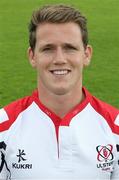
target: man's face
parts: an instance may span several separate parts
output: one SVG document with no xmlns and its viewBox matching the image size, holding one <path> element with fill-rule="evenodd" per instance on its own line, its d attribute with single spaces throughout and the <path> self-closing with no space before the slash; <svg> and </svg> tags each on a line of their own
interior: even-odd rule
<svg viewBox="0 0 119 180">
<path fill-rule="evenodd" d="M 58 95 L 63 95 L 72 91 L 76 91 L 74 90 L 82 86 L 82 75 L 83 67 L 89 64 L 91 55 L 91 48 L 92 47 L 88 46 L 84 48 L 82 40 L 81 32 L 79 26 L 74 23 L 70 22 L 68 23 L 57 24 L 53 23 L 47 23 L 39 25 L 39 26 L 36 31 L 36 45 L 33 53 L 30 47 L 29 50 L 29 58 L 32 65 L 34 67 L 37 69 L 38 81 L 38 85 L 39 89 Z"/>
</svg>

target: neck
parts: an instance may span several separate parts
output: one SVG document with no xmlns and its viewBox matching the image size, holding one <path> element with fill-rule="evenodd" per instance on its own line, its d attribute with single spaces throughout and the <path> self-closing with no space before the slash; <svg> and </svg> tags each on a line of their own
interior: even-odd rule
<svg viewBox="0 0 119 180">
<path fill-rule="evenodd" d="M 76 89 L 73 91 L 69 93 L 62 95 L 58 95 L 44 91 L 42 88 L 38 87 L 38 92 L 40 101 L 48 108 L 57 115 L 62 118 L 71 110 L 78 104 L 82 102 L 84 99 L 85 98 L 83 93 L 82 90 L 82 85 L 80 88 Z"/>
</svg>

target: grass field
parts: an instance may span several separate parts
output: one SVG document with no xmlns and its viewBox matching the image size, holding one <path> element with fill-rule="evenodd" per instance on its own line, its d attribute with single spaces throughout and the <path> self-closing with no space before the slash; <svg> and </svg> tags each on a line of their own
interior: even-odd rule
<svg viewBox="0 0 119 180">
<path fill-rule="evenodd" d="M 0 107 L 5 105 L 18 98 L 22 97 L 31 93 L 34 88 L 36 88 L 36 73 L 30 66 L 27 59 L 28 37 L 28 33 L 27 28 L 30 17 L 33 10 L 44 4 L 59 3 L 71 4 L 81 9 L 82 12 L 86 15 L 88 19 L 89 37 L 90 43 L 93 47 L 93 55 L 92 62 L 89 68 L 86 69 L 84 73 L 84 84 L 88 89 L 92 93 L 99 98 L 119 108 L 119 1 L 117 0 L 66 0 L 62 1 L 58 0 L 51 1 L 47 0 L 43 1 L 44 0 L 0 0 Z"/>
</svg>

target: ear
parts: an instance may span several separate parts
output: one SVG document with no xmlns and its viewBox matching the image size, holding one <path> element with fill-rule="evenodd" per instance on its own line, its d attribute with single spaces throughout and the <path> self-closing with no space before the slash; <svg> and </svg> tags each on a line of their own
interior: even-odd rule
<svg viewBox="0 0 119 180">
<path fill-rule="evenodd" d="M 27 51 L 28 56 L 29 60 L 30 63 L 33 68 L 36 68 L 36 61 L 34 53 L 31 47 L 29 47 Z"/>
<path fill-rule="evenodd" d="M 85 54 L 84 63 L 84 67 L 89 66 L 90 62 L 91 62 L 92 52 L 92 47 L 89 45 L 88 44 L 85 50 Z"/>
</svg>

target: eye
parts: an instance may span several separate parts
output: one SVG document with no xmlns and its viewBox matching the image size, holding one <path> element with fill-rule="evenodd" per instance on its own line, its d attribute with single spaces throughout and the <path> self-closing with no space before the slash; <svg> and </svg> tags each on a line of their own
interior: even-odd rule
<svg viewBox="0 0 119 180">
<path fill-rule="evenodd" d="M 53 45 L 47 45 L 41 48 L 42 53 L 43 52 L 46 53 L 49 52 L 47 53 L 52 52 L 53 52 L 55 48 Z"/>
<path fill-rule="evenodd" d="M 77 48 L 75 46 L 71 45 L 66 45 L 65 48 L 65 50 L 69 50 L 70 52 L 70 50 L 73 51 L 77 50 Z"/>
<path fill-rule="evenodd" d="M 52 49 L 49 47 L 45 47 L 47 48 L 43 48 L 42 51 L 46 52 L 44 51 L 50 51 Z"/>
</svg>

